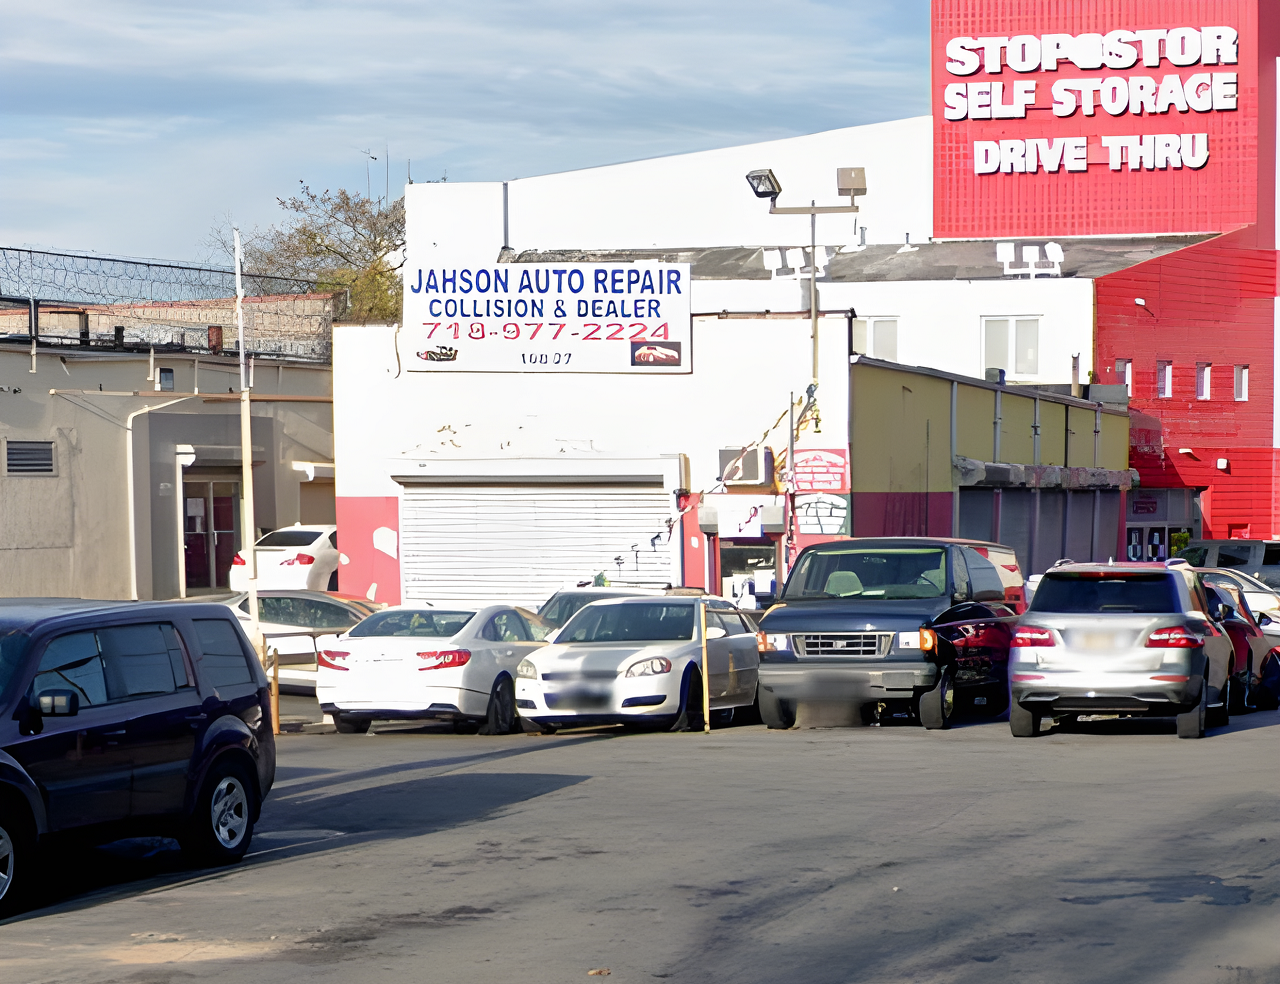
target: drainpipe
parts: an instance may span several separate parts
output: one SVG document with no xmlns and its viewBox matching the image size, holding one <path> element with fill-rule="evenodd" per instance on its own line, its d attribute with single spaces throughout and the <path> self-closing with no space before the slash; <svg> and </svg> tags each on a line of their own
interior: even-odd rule
<svg viewBox="0 0 1280 984">
<path fill-rule="evenodd" d="M 128 536 L 129 556 L 129 577 L 132 600 L 138 600 L 137 556 L 136 531 L 133 424 L 135 417 L 184 401 L 191 397 L 181 397 L 152 406 L 148 406 L 127 414 L 125 426 L 126 438 L 126 452 L 125 456 L 126 468 Z M 175 494 L 180 495 L 182 490 L 176 489 Z"/>
<path fill-rule="evenodd" d="M 953 380 L 951 384 L 950 401 L 950 456 L 953 469 L 955 459 L 958 453 L 958 427 L 957 418 L 958 396 L 958 382 Z M 952 537 L 959 537 L 960 498 L 959 494 L 960 490 L 959 486 L 954 484 L 953 480 Z"/>
</svg>

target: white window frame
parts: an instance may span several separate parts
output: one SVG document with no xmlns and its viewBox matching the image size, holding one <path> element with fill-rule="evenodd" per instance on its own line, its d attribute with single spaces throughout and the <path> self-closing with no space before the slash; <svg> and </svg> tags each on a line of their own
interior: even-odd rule
<svg viewBox="0 0 1280 984">
<path fill-rule="evenodd" d="M 1122 384 L 1126 387 L 1127 395 L 1132 399 L 1133 393 L 1133 385 L 1132 381 L 1133 365 L 1133 359 L 1117 358 L 1115 361 L 1115 367 L 1117 375 L 1120 379 Z"/>
<path fill-rule="evenodd" d="M 901 318 L 896 315 L 874 315 L 853 320 L 853 351 L 877 359 L 895 362 L 901 362 Z M 878 326 L 883 323 L 891 323 L 895 326 L 894 333 L 894 352 L 891 358 L 877 343 Z"/>
<path fill-rule="evenodd" d="M 1248 387 L 1249 365 L 1244 364 L 1234 366 L 1234 400 L 1237 402 L 1247 402 L 1249 398 L 1248 391 Z"/>
<path fill-rule="evenodd" d="M 1211 377 L 1212 363 L 1197 363 L 1196 370 L 1196 400 L 1205 401 L 1211 399 Z"/>
<path fill-rule="evenodd" d="M 1173 362 L 1168 360 L 1159 360 L 1156 364 L 1156 395 L 1158 399 L 1168 399 L 1173 397 Z"/>
<path fill-rule="evenodd" d="M 1041 333 L 1044 318 L 1043 314 L 1012 314 L 986 315 L 981 317 L 980 339 L 983 373 L 990 368 L 1003 369 L 1007 378 L 1037 379 L 1043 374 L 1040 364 L 1041 356 Z M 1018 322 L 1035 322 L 1036 337 L 1035 350 L 1035 364 L 1036 368 L 1034 372 L 1017 372 L 1018 358 Z M 992 322 L 1006 322 L 1007 326 L 1005 345 L 1006 350 L 1000 358 L 988 351 L 988 324 Z"/>
</svg>

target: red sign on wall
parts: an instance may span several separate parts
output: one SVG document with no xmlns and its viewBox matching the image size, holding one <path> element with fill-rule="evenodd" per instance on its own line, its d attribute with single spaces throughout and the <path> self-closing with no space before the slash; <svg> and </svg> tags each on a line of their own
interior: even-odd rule
<svg viewBox="0 0 1280 984">
<path fill-rule="evenodd" d="M 1275 204 L 1276 55 L 1280 53 L 1280 5 L 1273 0 L 1078 0 L 1032 3 L 1021 0 L 933 0 L 932 73 L 935 144 L 935 237 L 962 238 L 1221 232 L 1259 223 L 1263 246 L 1272 246 Z"/>
</svg>

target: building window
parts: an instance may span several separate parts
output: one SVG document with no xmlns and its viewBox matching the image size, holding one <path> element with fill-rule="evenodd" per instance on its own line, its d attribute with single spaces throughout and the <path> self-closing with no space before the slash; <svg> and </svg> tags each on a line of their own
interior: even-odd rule
<svg viewBox="0 0 1280 984">
<path fill-rule="evenodd" d="M 1249 365 L 1236 365 L 1234 368 L 1234 399 L 1237 401 L 1248 401 L 1248 383 Z"/>
<path fill-rule="evenodd" d="M 1038 356 L 1039 344 L 1039 318 L 1012 319 L 1008 318 L 984 318 L 984 369 L 1000 369 L 1017 376 L 1033 376 L 1039 374 Z"/>
<path fill-rule="evenodd" d="M 1115 371 L 1117 380 L 1126 387 L 1127 396 L 1132 397 L 1133 393 L 1132 380 L 1132 360 L 1128 359 L 1117 359 L 1115 362 Z"/>
<path fill-rule="evenodd" d="M 1156 389 L 1158 398 L 1168 398 L 1172 397 L 1173 381 L 1173 363 L 1168 361 L 1158 361 L 1156 365 L 1157 373 Z"/>
<path fill-rule="evenodd" d="M 174 370 L 171 368 L 158 368 L 157 390 L 171 392 L 174 390 Z"/>
<path fill-rule="evenodd" d="M 6 473 L 12 475 L 55 475 L 54 442 L 28 441 L 20 441 L 8 440 L 6 444 Z"/>
<path fill-rule="evenodd" d="M 874 358 L 892 362 L 898 362 L 898 322 L 895 318 L 871 321 L 871 353 Z"/>
<path fill-rule="evenodd" d="M 1196 372 L 1196 400 L 1210 400 L 1210 388 L 1211 364 L 1207 363 L 1197 363 Z"/>
</svg>

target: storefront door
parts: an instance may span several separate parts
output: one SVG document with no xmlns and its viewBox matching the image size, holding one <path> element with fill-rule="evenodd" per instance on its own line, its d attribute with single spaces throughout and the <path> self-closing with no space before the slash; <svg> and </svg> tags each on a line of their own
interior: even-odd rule
<svg viewBox="0 0 1280 984">
<path fill-rule="evenodd" d="M 187 589 L 228 588 L 230 566 L 240 545 L 239 528 L 239 482 L 187 481 L 184 485 L 184 558 Z"/>
</svg>

